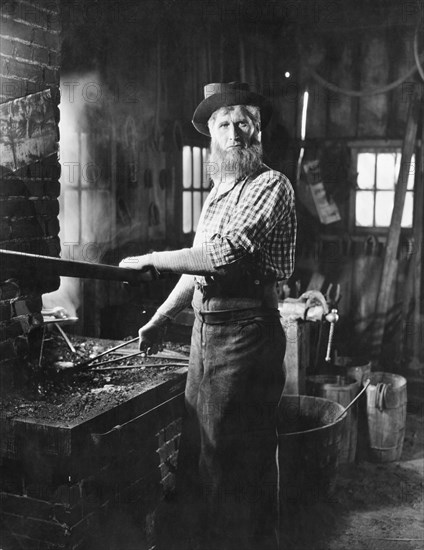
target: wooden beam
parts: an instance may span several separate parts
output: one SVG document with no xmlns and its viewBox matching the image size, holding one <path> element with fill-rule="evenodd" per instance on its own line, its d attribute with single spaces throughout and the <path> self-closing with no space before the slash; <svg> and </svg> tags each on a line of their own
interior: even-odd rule
<svg viewBox="0 0 424 550">
<path fill-rule="evenodd" d="M 381 276 L 373 326 L 372 352 L 373 359 L 381 356 L 381 349 L 384 333 L 386 317 L 389 308 L 390 292 L 397 271 L 397 255 L 401 228 L 401 224 L 406 194 L 411 158 L 415 148 L 420 106 L 422 93 L 420 85 L 415 85 L 409 107 L 405 134 L 402 146 L 402 154 L 400 168 L 395 192 L 394 205 L 386 243 L 383 266 Z"/>
<path fill-rule="evenodd" d="M 407 274 L 404 283 L 402 297 L 401 317 L 400 321 L 399 340 L 399 352 L 394 359 L 396 366 L 403 368 L 405 367 L 405 354 L 408 349 L 408 345 L 410 345 L 409 338 L 408 322 L 411 314 L 411 303 L 414 299 L 415 285 L 414 276 L 415 278 L 415 263 L 414 258 L 412 255 L 407 261 Z M 415 231 L 415 225 L 414 227 L 414 233 Z"/>
<path fill-rule="evenodd" d="M 414 229 L 413 233 L 414 239 L 414 253 L 412 266 L 414 274 L 414 301 L 413 324 L 413 356 L 416 361 L 419 362 L 422 347 L 421 330 L 422 319 L 421 310 L 421 296 L 422 274 L 422 253 L 424 225 L 423 221 L 424 211 L 423 213 L 424 205 L 424 123 L 421 129 L 421 141 L 420 152 L 419 173 L 415 180 L 414 205 L 415 206 L 414 219 Z"/>
</svg>

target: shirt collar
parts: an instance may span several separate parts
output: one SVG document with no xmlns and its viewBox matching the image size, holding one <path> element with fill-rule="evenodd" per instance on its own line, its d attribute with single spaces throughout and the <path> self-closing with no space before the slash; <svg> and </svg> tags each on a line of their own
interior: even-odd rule
<svg viewBox="0 0 424 550">
<path fill-rule="evenodd" d="M 254 172 L 247 176 L 242 177 L 238 178 L 227 188 L 219 195 L 219 197 L 227 195 L 231 191 L 239 184 L 242 182 L 244 183 L 249 179 L 254 179 L 258 175 L 265 170 L 269 170 L 269 166 L 268 168 L 263 162 Z M 215 183 L 211 177 L 212 185 L 212 189 L 214 193 L 213 200 L 219 192 L 220 183 Z"/>
</svg>

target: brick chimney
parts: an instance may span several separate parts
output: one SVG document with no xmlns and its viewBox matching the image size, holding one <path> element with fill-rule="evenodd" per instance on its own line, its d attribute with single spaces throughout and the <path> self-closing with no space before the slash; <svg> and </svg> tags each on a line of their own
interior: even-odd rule
<svg viewBox="0 0 424 550">
<path fill-rule="evenodd" d="M 58 210 L 60 166 L 57 153 L 59 110 L 60 23 L 58 2 L 54 0 L 3 0 L 0 7 L 1 42 L 0 75 L 0 248 L 53 256 L 60 256 Z M 59 288 L 59 277 L 36 272 L 26 277 L 3 261 L 0 268 L 0 390 L 19 382 L 26 365 L 37 364 L 43 323 L 41 295 Z M 46 131 L 50 136 L 50 144 L 46 144 Z"/>
</svg>

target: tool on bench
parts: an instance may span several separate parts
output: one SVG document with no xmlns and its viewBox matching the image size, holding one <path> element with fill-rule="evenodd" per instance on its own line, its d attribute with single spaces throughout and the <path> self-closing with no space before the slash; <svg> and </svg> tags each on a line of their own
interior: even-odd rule
<svg viewBox="0 0 424 550">
<path fill-rule="evenodd" d="M 89 365 L 94 361 L 98 359 L 123 347 L 135 342 L 139 340 L 138 336 L 129 340 L 119 344 L 109 349 L 104 351 L 93 357 L 91 357 L 81 362 L 74 366 L 74 368 L 78 370 L 83 368 Z M 140 351 L 136 354 L 141 353 Z"/>
<path fill-rule="evenodd" d="M 96 360 L 106 355 L 114 352 L 128 345 L 138 341 L 140 337 L 138 337 L 128 340 L 100 353 L 97 355 L 79 363 L 73 367 L 77 370 L 87 368 L 91 368 L 95 369 L 98 366 L 129 359 L 136 356 L 145 356 L 146 352 L 141 351 L 125 353 L 120 357 L 108 360 L 98 364 L 91 364 Z M 177 360 L 179 361 L 188 360 L 188 356 L 171 350 L 159 350 L 158 346 L 153 346 L 151 355 L 154 355 L 158 358 L 170 360 Z"/>
</svg>

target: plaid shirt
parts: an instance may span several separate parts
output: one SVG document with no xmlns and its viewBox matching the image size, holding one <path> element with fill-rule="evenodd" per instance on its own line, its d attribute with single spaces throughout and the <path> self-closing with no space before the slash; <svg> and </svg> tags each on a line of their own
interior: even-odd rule
<svg viewBox="0 0 424 550">
<path fill-rule="evenodd" d="M 217 186 L 212 189 L 204 204 L 194 241 L 195 246 L 204 246 L 215 268 L 227 265 L 249 255 L 256 259 L 259 272 L 267 279 L 288 279 L 293 272 L 296 234 L 296 219 L 293 189 L 288 179 L 281 173 L 262 165 L 258 172 L 246 179 L 235 183 L 230 189 L 219 195 Z M 206 279 L 196 276 L 196 280 L 202 284 L 206 284 Z"/>
</svg>

